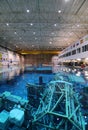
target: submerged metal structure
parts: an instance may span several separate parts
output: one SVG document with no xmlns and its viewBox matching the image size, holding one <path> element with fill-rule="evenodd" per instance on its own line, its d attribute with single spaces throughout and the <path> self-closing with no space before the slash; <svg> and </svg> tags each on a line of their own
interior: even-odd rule
<svg viewBox="0 0 88 130">
<path fill-rule="evenodd" d="M 32 114 L 33 118 L 32 122 L 32 126 L 36 127 L 37 130 L 85 130 L 85 123 L 82 115 L 81 112 L 80 106 L 77 95 L 76 94 L 73 90 L 72 84 L 68 82 L 64 81 L 56 80 L 57 81 L 52 81 L 48 83 L 44 92 L 42 95 L 38 109 Z"/>
<path fill-rule="evenodd" d="M 18 96 L 14 95 L 9 92 L 5 92 L 1 94 L 0 95 L 0 130 L 85 130 L 85 123 L 83 117 L 81 113 L 80 104 L 78 100 L 77 94 L 73 91 L 73 87 L 71 83 L 65 81 L 59 80 L 49 82 L 46 86 L 40 85 L 28 84 L 27 87 L 28 90 L 29 88 L 28 94 L 31 95 L 27 98 L 30 100 L 26 100 Z"/>
</svg>

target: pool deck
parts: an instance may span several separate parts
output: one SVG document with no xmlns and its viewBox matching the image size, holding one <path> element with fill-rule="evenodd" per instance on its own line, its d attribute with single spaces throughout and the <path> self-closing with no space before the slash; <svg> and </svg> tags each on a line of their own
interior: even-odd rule
<svg viewBox="0 0 88 130">
<path fill-rule="evenodd" d="M 29 66 L 31 67 L 26 67 L 25 70 L 30 72 L 34 72 L 41 73 L 39 72 L 46 73 L 44 72 L 51 73 L 52 72 L 52 68 L 50 66 L 46 67 L 45 66 L 39 67 Z"/>
<path fill-rule="evenodd" d="M 21 68 L 20 66 L 14 66 L 6 67 L 8 66 L 4 66 L 0 67 L 0 73 L 8 72 L 13 71 L 18 69 L 22 69 Z"/>
</svg>

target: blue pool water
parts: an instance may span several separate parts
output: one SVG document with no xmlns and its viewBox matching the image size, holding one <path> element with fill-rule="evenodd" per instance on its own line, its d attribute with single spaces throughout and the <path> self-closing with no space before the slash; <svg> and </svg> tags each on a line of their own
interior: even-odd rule
<svg viewBox="0 0 88 130">
<path fill-rule="evenodd" d="M 53 74 L 51 73 L 49 74 L 45 73 L 45 74 L 33 72 L 23 72 L 18 74 L 14 71 L 10 71 L 12 72 L 7 72 L 0 74 L 0 93 L 5 92 L 3 91 L 8 91 L 12 93 L 13 94 L 20 96 L 23 98 L 27 99 L 27 89 L 26 87 L 27 83 L 30 83 L 37 84 L 38 86 L 39 82 L 39 77 L 42 77 L 42 81 L 44 85 L 45 84 L 49 82 L 51 79 L 52 81 Z"/>
<path fill-rule="evenodd" d="M 9 91 L 13 94 L 20 96 L 23 98 L 27 99 L 27 89 L 26 87 L 27 83 L 39 84 L 39 78 L 42 77 L 42 81 L 44 85 L 53 79 L 55 75 L 51 73 L 46 73 L 48 72 L 44 73 L 40 72 L 41 73 L 26 71 L 22 71 L 19 69 L 13 71 L 12 69 L 10 72 L 7 72 L 0 74 L 0 93 L 4 92 L 5 91 Z M 82 87 L 84 87 L 86 83 L 83 77 L 81 76 L 77 76 L 73 73 L 71 73 L 61 72 L 60 75 L 62 75 L 64 77 L 64 81 L 66 78 L 66 81 L 73 83 L 74 87 L 75 85 L 77 90 L 78 90 Z"/>
<path fill-rule="evenodd" d="M 35 96 L 29 95 L 31 96 L 27 97 L 28 96 L 27 87 L 26 88 L 27 83 L 30 83 L 38 85 L 39 83 L 39 78 L 42 77 L 42 81 L 45 86 L 49 81 L 54 80 L 55 80 L 55 78 L 56 74 L 50 73 L 44 72 L 46 73 L 42 73 L 41 70 L 38 70 L 38 73 L 34 71 L 26 70 L 28 71 L 22 71 L 18 69 L 18 70 L 13 71 L 12 69 L 10 72 L 7 72 L 0 74 L 0 93 L 3 93 L 4 91 L 8 91 L 12 93 L 14 95 L 20 96 L 21 97 L 25 99 L 27 99 L 28 98 L 30 105 L 35 104 L 34 106 L 37 108 L 39 104 L 39 100 L 40 101 L 37 97 L 37 96 L 40 97 L 37 95 L 38 96 L 33 95 Z M 62 76 L 65 81 L 72 83 L 74 88 L 77 88 L 75 89 L 78 94 L 79 92 L 79 96 L 81 97 L 80 103 L 81 101 L 83 108 L 82 106 L 82 110 L 85 120 L 86 124 L 88 124 L 88 119 L 87 114 L 88 116 L 88 111 L 86 110 L 85 105 L 86 104 L 87 109 L 88 107 L 87 103 L 88 95 L 87 97 L 87 92 L 84 93 L 84 90 L 81 91 L 81 94 L 80 92 L 81 88 L 83 88 L 88 85 L 88 81 L 86 81 L 84 77 L 79 73 L 77 71 L 77 73 L 62 71 L 61 71 L 56 75 Z M 34 100 L 30 102 L 29 98 Z M 35 90 L 33 94 L 36 92 Z M 32 93 L 33 91 L 33 90 L 32 88 Z M 38 94 L 40 93 L 36 93 L 37 94 Z"/>
</svg>

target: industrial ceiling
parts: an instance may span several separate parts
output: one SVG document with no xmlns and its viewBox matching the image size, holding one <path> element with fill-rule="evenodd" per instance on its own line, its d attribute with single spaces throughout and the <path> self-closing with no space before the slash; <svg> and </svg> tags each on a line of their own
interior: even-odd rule
<svg viewBox="0 0 88 130">
<path fill-rule="evenodd" d="M 0 0 L 0 45 L 10 49 L 21 53 L 23 51 L 41 50 L 45 51 L 53 50 L 60 51 L 71 44 L 72 44 L 82 37 L 88 34 L 88 0 Z"/>
</svg>

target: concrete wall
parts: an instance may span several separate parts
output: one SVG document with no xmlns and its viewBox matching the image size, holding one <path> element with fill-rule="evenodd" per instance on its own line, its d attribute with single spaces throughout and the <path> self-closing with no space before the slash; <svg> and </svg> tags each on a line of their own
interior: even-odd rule
<svg viewBox="0 0 88 130">
<path fill-rule="evenodd" d="M 22 65 L 24 62 L 24 56 L 21 55 L 7 49 L 0 47 L 0 66 L 6 66 L 10 65 L 8 66 L 13 65 Z"/>
<path fill-rule="evenodd" d="M 28 65 L 36 65 L 47 64 L 51 64 L 52 56 L 54 55 L 50 54 L 40 54 L 36 55 L 30 54 L 31 55 L 26 55 L 24 56 L 25 64 Z"/>
</svg>

